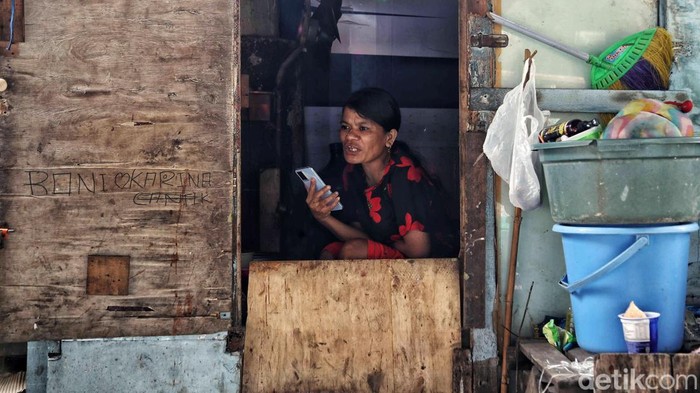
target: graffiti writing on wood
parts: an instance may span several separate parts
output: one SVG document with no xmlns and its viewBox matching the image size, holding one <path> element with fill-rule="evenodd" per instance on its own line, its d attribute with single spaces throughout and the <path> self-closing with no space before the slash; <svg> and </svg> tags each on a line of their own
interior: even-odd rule
<svg viewBox="0 0 700 393">
<path fill-rule="evenodd" d="M 133 170 L 129 172 L 119 172 L 107 171 L 103 172 L 85 171 L 59 171 L 30 170 L 26 172 L 26 181 L 24 185 L 31 196 L 67 196 L 119 192 L 136 192 L 133 197 L 133 203 L 140 205 L 166 205 L 173 204 L 194 205 L 212 203 L 206 189 L 212 187 L 212 172 L 166 171 Z"/>
</svg>

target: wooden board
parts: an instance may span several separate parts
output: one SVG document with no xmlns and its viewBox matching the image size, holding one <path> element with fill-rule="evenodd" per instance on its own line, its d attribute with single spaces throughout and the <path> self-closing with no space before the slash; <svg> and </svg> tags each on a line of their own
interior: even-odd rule
<svg viewBox="0 0 700 393">
<path fill-rule="evenodd" d="M 247 392 L 343 391 L 364 392 L 451 392 L 453 352 L 460 344 L 459 290 L 457 261 L 450 259 L 424 259 L 420 260 L 260 262 L 251 263 L 248 296 L 248 312 L 244 353 L 243 390 Z"/>
<path fill-rule="evenodd" d="M 558 392 L 582 392 L 579 386 L 582 377 L 577 373 L 573 373 L 556 366 L 568 364 L 570 360 L 553 346 L 544 340 L 526 340 L 520 343 L 519 347 L 522 353 L 532 362 L 535 367 L 533 370 L 539 378 L 540 373 L 544 373 L 542 380 L 543 384 L 549 384 Z"/>
<path fill-rule="evenodd" d="M 595 392 L 647 392 L 652 387 L 658 387 L 654 392 L 675 392 L 674 388 L 664 389 L 663 386 L 672 386 L 662 382 L 672 378 L 672 368 L 671 355 L 667 354 L 634 354 L 636 355 L 604 353 L 599 355 L 596 360 L 594 370 L 594 379 L 596 383 Z M 653 384 L 645 385 L 651 380 Z"/>
<path fill-rule="evenodd" d="M 8 105 L 0 117 L 0 221 L 17 230 L 6 239 L 0 258 L 0 342 L 44 339 L 204 333 L 226 330 L 231 321 L 219 319 L 219 312 L 231 312 L 234 172 L 234 130 L 238 117 L 234 97 L 237 87 L 236 43 L 238 3 L 223 0 L 69 1 L 58 6 L 50 0 L 39 0 L 25 3 L 25 40 L 17 57 L 0 57 L 0 66 L 10 87 L 0 97 Z M 87 255 L 119 255 L 131 258 L 128 295 L 112 296 L 86 295 Z"/>
<path fill-rule="evenodd" d="M 546 384 L 549 392 L 560 393 L 568 392 L 576 393 L 594 390 L 598 392 L 644 392 L 648 391 L 669 392 L 700 392 L 700 355 L 680 353 L 672 354 L 637 354 L 615 353 L 593 354 L 579 348 L 575 348 L 567 352 L 565 357 L 558 351 L 544 340 L 522 340 L 519 346 L 520 350 L 533 364 L 530 378 L 524 392 L 539 392 Z M 592 369 L 593 377 L 583 371 L 573 374 L 558 366 L 565 365 L 572 373 L 577 369 L 569 364 L 575 362 L 593 361 Z M 543 385 L 539 386 L 541 380 Z M 552 383 L 547 383 L 553 379 Z M 536 379 L 532 380 L 533 375 Z"/>
<path fill-rule="evenodd" d="M 675 354 L 673 357 L 673 362 L 672 366 L 674 375 L 677 393 L 694 392 L 700 391 L 700 354 Z"/>
</svg>

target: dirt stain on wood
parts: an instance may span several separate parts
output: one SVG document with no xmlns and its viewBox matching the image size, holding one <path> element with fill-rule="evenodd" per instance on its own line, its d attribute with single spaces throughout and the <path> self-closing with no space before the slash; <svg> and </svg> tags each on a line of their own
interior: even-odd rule
<svg viewBox="0 0 700 393">
<path fill-rule="evenodd" d="M 384 373 L 380 370 L 376 370 L 367 375 L 367 382 L 371 391 L 374 393 L 379 392 L 382 385 L 384 378 Z"/>
</svg>

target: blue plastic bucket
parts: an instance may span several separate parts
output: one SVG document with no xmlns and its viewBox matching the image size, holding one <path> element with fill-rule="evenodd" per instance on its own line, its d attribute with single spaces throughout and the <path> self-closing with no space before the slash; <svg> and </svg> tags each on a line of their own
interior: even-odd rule
<svg viewBox="0 0 700 393">
<path fill-rule="evenodd" d="M 678 352 L 683 343 L 688 260 L 690 244 L 690 234 L 698 230 L 698 223 L 673 225 L 647 226 L 579 226 L 556 224 L 552 230 L 561 233 L 567 274 L 560 283 L 570 293 L 576 338 L 580 347 L 591 352 L 628 352 L 618 317 L 633 300 L 641 310 L 661 313 L 658 324 L 658 352 Z"/>
</svg>

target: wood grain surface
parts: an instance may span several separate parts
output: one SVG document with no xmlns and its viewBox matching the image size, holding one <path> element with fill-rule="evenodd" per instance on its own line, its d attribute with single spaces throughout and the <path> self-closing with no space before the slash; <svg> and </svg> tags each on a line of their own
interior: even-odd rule
<svg viewBox="0 0 700 393">
<path fill-rule="evenodd" d="M 453 352 L 460 344 L 459 286 L 456 260 L 415 260 L 266 262 L 252 262 L 250 270 L 247 329 L 244 354 L 243 389 L 248 392 L 344 391 L 361 392 L 451 392 Z"/>
<path fill-rule="evenodd" d="M 238 83 L 233 39 L 238 3 L 220 0 L 70 1 L 60 3 L 40 0 L 24 4 L 25 38 L 17 57 L 0 57 L 0 69 L 9 86 L 0 96 L 6 110 L 0 114 L 0 221 L 15 229 L 0 252 L 0 342 L 44 339 L 204 333 L 226 330 L 231 321 L 219 319 L 219 313 L 232 311 L 232 266 L 234 171 L 234 130 L 238 116 L 233 99 Z M 87 255 L 121 255 L 131 258 L 128 296 L 91 296 L 86 294 Z"/>
</svg>

